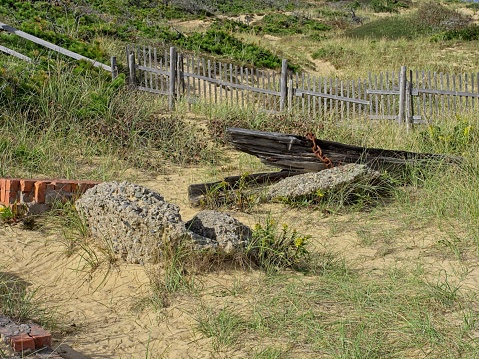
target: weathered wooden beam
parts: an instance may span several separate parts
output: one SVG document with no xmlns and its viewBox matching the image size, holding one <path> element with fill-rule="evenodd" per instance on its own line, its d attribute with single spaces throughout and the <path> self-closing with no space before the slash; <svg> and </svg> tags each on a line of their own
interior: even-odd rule
<svg viewBox="0 0 479 359">
<path fill-rule="evenodd" d="M 227 128 L 226 132 L 228 141 L 232 144 L 235 149 L 257 156 L 263 163 L 288 170 L 299 172 L 313 172 L 323 170 L 326 166 L 312 151 L 313 143 L 305 137 L 296 135 L 236 128 Z M 316 143 L 321 149 L 324 155 L 330 159 L 334 166 L 349 163 L 362 163 L 377 169 L 401 166 L 414 163 L 430 161 L 446 161 L 459 163 L 462 159 L 460 157 L 448 156 L 440 154 L 427 154 L 402 151 L 360 147 L 336 142 L 317 139 Z"/>
<path fill-rule="evenodd" d="M 0 22 L 0 30 L 4 30 L 26 39 L 40 45 L 62 54 L 73 58 L 77 60 L 83 60 L 87 61 L 91 63 L 96 67 L 100 67 L 107 71 L 111 72 L 112 71 L 111 67 L 71 51 L 63 48 L 59 46 L 19 30 L 8 25 Z"/>
<path fill-rule="evenodd" d="M 237 189 L 242 185 L 249 187 L 257 185 L 275 183 L 284 178 L 298 174 L 298 172 L 283 170 L 279 172 L 265 173 L 261 173 L 239 176 L 232 176 L 224 178 L 223 181 L 210 182 L 208 183 L 193 184 L 188 187 L 188 197 L 191 205 L 197 206 L 208 193 L 216 188 L 220 190 L 233 190 Z"/>
</svg>

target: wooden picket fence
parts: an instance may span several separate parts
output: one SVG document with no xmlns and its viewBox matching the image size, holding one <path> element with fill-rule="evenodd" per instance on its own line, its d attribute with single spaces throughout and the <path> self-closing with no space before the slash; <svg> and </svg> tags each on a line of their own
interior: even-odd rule
<svg viewBox="0 0 479 359">
<path fill-rule="evenodd" d="M 175 47 L 164 50 L 143 46 L 129 45 L 126 49 L 129 71 L 130 85 L 136 89 L 168 96 L 170 108 L 174 107 L 175 101 L 182 98 L 190 104 L 198 103 L 223 104 L 246 107 L 252 107 L 269 112 L 279 112 L 288 111 L 309 116 L 332 117 L 340 119 L 367 118 L 374 120 L 392 120 L 409 125 L 416 123 L 430 123 L 458 113 L 473 111 L 479 108 L 479 74 L 449 74 L 421 71 L 411 71 L 404 66 L 397 72 L 388 72 L 377 75 L 370 74 L 367 79 L 343 80 L 336 78 L 323 78 L 304 73 L 293 73 L 287 70 L 287 62 L 283 59 L 281 71 L 263 70 L 218 61 L 188 54 L 177 54 Z"/>
</svg>

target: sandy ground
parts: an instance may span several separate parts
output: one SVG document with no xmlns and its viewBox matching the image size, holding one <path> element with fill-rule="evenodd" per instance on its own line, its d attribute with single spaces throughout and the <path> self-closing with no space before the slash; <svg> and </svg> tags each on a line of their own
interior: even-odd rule
<svg viewBox="0 0 479 359">
<path fill-rule="evenodd" d="M 210 339 L 202 337 L 195 329 L 195 309 L 200 301 L 214 302 L 238 282 L 245 287 L 250 283 L 254 283 L 261 274 L 241 271 L 219 272 L 201 279 L 204 290 L 198 299 L 179 295 L 167 309 L 157 310 L 147 303 L 150 292 L 149 281 L 143 266 L 119 263 L 111 267 L 104 263 L 94 272 L 90 271 L 86 253 L 81 251 L 67 258 L 61 230 L 47 226 L 35 231 L 27 231 L 18 226 L 0 228 L 0 271 L 14 274 L 30 283 L 32 288 L 38 288 L 38 297 L 43 301 L 59 320 L 62 328 L 55 335 L 55 344 L 66 343 L 79 352 L 94 358 L 146 358 L 148 354 L 154 358 L 211 358 L 216 357 L 211 348 Z M 439 241 L 444 235 L 433 226 L 419 226 L 376 215 L 364 214 L 324 218 L 317 213 L 306 210 L 292 209 L 278 205 L 266 206 L 253 215 L 233 214 L 245 223 L 251 225 L 261 217 L 271 213 L 314 237 L 315 245 L 337 252 L 372 275 L 394 265 L 401 267 L 421 263 L 431 274 L 431 280 L 436 280 L 442 273 L 472 289 L 479 289 L 479 267 L 476 259 L 458 261 L 443 248 L 438 247 Z M 170 170 L 169 174 L 156 177 L 137 176 L 136 182 L 159 192 L 169 201 L 179 205 L 184 220 L 190 219 L 197 210 L 189 207 L 186 193 L 189 184 L 210 180 L 214 175 L 201 168 L 185 169 L 178 168 Z M 247 297 L 236 299 L 236 305 L 247 305 Z M 240 353 L 228 353 L 223 357 L 238 357 Z M 358 223 L 358 216 L 362 225 L 350 226 L 351 222 Z"/>
</svg>

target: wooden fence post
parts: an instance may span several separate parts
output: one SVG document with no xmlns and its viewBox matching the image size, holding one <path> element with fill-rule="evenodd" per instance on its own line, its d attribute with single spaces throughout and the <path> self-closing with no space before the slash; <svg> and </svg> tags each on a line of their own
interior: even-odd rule
<svg viewBox="0 0 479 359">
<path fill-rule="evenodd" d="M 282 62 L 281 74 L 280 83 L 280 111 L 283 111 L 286 103 L 287 95 L 288 91 L 287 84 L 287 60 L 283 59 Z"/>
<path fill-rule="evenodd" d="M 414 114 L 413 112 L 412 93 L 412 72 L 411 70 L 410 81 L 406 81 L 406 111 L 405 115 L 406 127 L 406 131 L 409 132 L 412 127 L 414 118 L 413 119 Z"/>
<path fill-rule="evenodd" d="M 111 70 L 112 80 L 113 80 L 118 76 L 117 61 L 115 56 L 112 56 L 111 59 Z"/>
<path fill-rule="evenodd" d="M 170 64 L 169 85 L 169 109 L 171 112 L 174 108 L 175 94 L 176 70 L 177 60 L 176 51 L 175 47 L 170 47 Z"/>
<path fill-rule="evenodd" d="M 406 75 L 406 66 L 402 66 L 400 71 L 399 92 L 399 106 L 398 123 L 400 124 L 404 123 L 405 118 L 406 98 L 406 84 L 407 80 Z"/>
<path fill-rule="evenodd" d="M 288 85 L 289 91 L 287 91 L 287 101 L 288 109 L 291 113 L 293 109 L 293 83 L 292 79 L 289 79 L 288 81 Z"/>
<path fill-rule="evenodd" d="M 136 74 L 135 55 L 133 51 L 132 53 L 130 53 L 128 58 L 129 72 L 129 83 L 132 88 L 136 87 Z"/>
<path fill-rule="evenodd" d="M 178 90 L 182 95 L 184 94 L 186 89 L 185 85 L 184 76 L 184 61 L 183 56 L 184 55 L 180 54 L 177 57 L 177 62 L 178 64 L 177 69 L 178 85 L 177 83 L 178 89 Z"/>
</svg>

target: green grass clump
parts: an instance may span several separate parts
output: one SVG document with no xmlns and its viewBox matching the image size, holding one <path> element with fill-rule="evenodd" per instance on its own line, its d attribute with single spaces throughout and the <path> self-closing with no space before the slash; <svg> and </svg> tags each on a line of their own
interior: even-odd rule
<svg viewBox="0 0 479 359">
<path fill-rule="evenodd" d="M 162 103 L 152 96 L 140 93 L 131 93 L 125 85 L 124 75 L 112 82 L 110 76 L 90 67 L 80 68 L 59 63 L 45 68 L 40 67 L 16 78 L 16 73 L 21 74 L 22 68 L 6 68 L 0 84 L 7 90 L 0 95 L 0 156 L 2 160 L 1 172 L 5 176 L 36 176 L 40 173 L 68 178 L 75 176 L 80 179 L 87 175 L 94 179 L 106 180 L 123 166 L 116 160 L 116 165 L 111 165 L 114 156 L 121 158 L 133 167 L 162 169 L 166 162 L 183 164 L 214 160 L 217 152 L 202 140 L 203 134 L 199 126 L 187 124 L 181 114 L 166 114 Z M 88 163 L 92 157 L 103 158 L 102 165 L 90 167 Z M 55 160 L 58 156 L 72 160 Z M 86 174 L 82 169 L 88 169 Z"/>
<path fill-rule="evenodd" d="M 408 0 L 404 1 L 392 0 L 370 0 L 368 4 L 368 6 L 370 6 L 374 12 L 397 12 L 402 8 L 407 8 L 410 6 L 411 2 Z"/>
<path fill-rule="evenodd" d="M 453 29 L 445 31 L 433 36 L 433 41 L 445 41 L 450 40 L 471 41 L 475 41 L 479 40 L 479 26 L 474 24 L 461 28 L 457 29 Z"/>
<path fill-rule="evenodd" d="M 46 325 L 52 327 L 54 323 L 52 317 L 52 313 L 48 313 L 46 309 L 42 307 L 41 303 L 38 297 L 38 288 L 29 288 L 30 284 L 27 282 L 12 274 L 5 272 L 0 272 L 0 313 L 15 320 L 19 321 L 34 320 L 43 325 Z"/>
<path fill-rule="evenodd" d="M 400 268 L 393 268 L 378 276 L 360 275 L 333 268 L 319 277 L 309 278 L 272 278 L 261 287 L 259 295 L 251 305 L 253 310 L 247 321 L 250 335 L 254 333 L 264 341 L 273 340 L 288 343 L 297 352 L 291 357 L 302 357 L 306 351 L 317 356 L 340 358 L 368 358 L 409 357 L 411 353 L 427 351 L 431 357 L 474 357 L 478 350 L 471 336 L 475 329 L 463 326 L 463 311 L 473 310 L 474 302 L 465 302 L 469 294 L 458 289 L 457 284 L 441 278 L 431 281 L 425 280 L 422 274 L 409 272 Z"/>
<path fill-rule="evenodd" d="M 255 26 L 255 30 L 265 34 L 282 35 L 302 34 L 310 32 L 325 31 L 330 30 L 330 27 L 316 20 L 297 15 L 273 14 L 269 14 L 264 16 L 259 25 Z"/>
<path fill-rule="evenodd" d="M 354 28 L 349 29 L 344 33 L 348 36 L 359 38 L 369 38 L 376 39 L 380 38 L 395 39 L 408 39 L 410 40 L 425 36 L 433 36 L 434 39 L 451 39 L 455 36 L 459 39 L 461 33 L 465 37 L 473 37 L 474 28 L 468 26 L 471 20 L 470 17 L 461 14 L 437 2 L 424 2 L 419 5 L 418 9 L 411 13 L 382 18 L 375 20 Z"/>
<path fill-rule="evenodd" d="M 410 17 L 405 15 L 396 15 L 394 16 L 385 18 L 381 18 L 367 23 L 363 25 L 348 29 L 345 33 L 348 36 L 356 38 L 369 38 L 376 39 L 380 38 L 393 39 L 413 39 L 421 36 L 422 33 L 418 29 Z"/>
<path fill-rule="evenodd" d="M 204 52 L 229 58 L 239 62 L 249 64 L 258 67 L 276 69 L 281 67 L 282 59 L 274 54 L 270 51 L 255 44 L 246 43 L 236 38 L 226 31 L 220 30 L 210 29 L 203 33 L 194 33 L 186 38 L 179 39 L 176 43 L 185 48 L 191 50 L 198 52 Z M 297 66 L 291 64 L 289 69 L 297 70 Z"/>
<path fill-rule="evenodd" d="M 205 0 L 198 0 L 193 2 L 180 0 L 171 0 L 170 5 L 174 6 L 188 13 L 211 16 L 215 14 L 225 14 L 234 15 L 257 12 L 261 11 L 280 10 L 286 11 L 293 10 L 297 2 L 292 0 L 277 0 L 273 1 L 263 0 L 251 0 L 239 1 L 219 0 L 215 1 Z"/>
<path fill-rule="evenodd" d="M 263 224 L 259 223 L 255 225 L 251 239 L 248 245 L 247 252 L 248 257 L 262 269 L 268 273 L 272 273 L 291 268 L 307 270 L 309 255 L 307 248 L 311 236 L 305 235 L 301 235 L 294 229 L 289 228 L 287 224 L 280 226 L 278 222 L 269 216 Z"/>
</svg>

